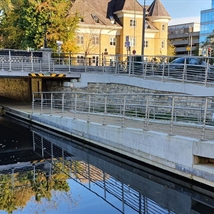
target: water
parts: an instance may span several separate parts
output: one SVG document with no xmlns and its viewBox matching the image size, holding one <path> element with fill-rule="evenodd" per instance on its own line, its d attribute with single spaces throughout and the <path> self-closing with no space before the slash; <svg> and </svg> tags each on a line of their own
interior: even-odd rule
<svg viewBox="0 0 214 214">
<path fill-rule="evenodd" d="M 169 173 L 161 171 L 155 168 L 139 162 L 134 161 L 125 157 L 120 157 L 116 154 L 97 147 L 93 147 L 82 142 L 71 140 L 69 136 L 62 136 L 58 133 L 53 133 L 46 130 L 41 130 L 35 127 L 25 128 L 7 121 L 1 118 L 0 121 L 0 189 L 0 213 L 39 213 L 54 213 L 65 214 L 69 213 L 80 214 L 111 214 L 124 213 L 128 214 L 143 213 L 166 214 L 179 213 L 185 214 L 192 213 L 214 213 L 214 197 L 213 188 L 209 187 L 173 176 Z"/>
</svg>

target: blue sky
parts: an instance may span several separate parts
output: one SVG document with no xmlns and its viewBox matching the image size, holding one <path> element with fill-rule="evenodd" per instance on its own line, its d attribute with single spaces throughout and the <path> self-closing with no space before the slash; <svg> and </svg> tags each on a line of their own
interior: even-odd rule
<svg viewBox="0 0 214 214">
<path fill-rule="evenodd" d="M 203 10 L 210 9 L 211 7 L 211 0 L 161 0 L 161 1 L 169 13 L 172 18 L 173 19 L 177 18 L 194 17 L 199 17 L 200 15 L 200 11 Z M 154 0 L 146 0 L 146 5 L 150 5 L 153 1 Z M 138 0 L 142 5 L 144 2 L 144 0 Z"/>
</svg>

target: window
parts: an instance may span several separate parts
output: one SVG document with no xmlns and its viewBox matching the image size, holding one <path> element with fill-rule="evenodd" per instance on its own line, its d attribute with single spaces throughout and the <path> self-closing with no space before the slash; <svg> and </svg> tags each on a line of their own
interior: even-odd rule
<svg viewBox="0 0 214 214">
<path fill-rule="evenodd" d="M 130 38 L 130 47 L 135 47 L 135 38 Z"/>
<path fill-rule="evenodd" d="M 78 35 L 80 36 L 77 36 L 77 44 L 84 44 L 84 37 L 82 35 Z"/>
<path fill-rule="evenodd" d="M 99 37 L 97 36 L 93 36 L 92 40 L 92 44 L 97 45 L 99 44 Z"/>
<path fill-rule="evenodd" d="M 116 44 L 115 40 L 117 39 L 113 38 L 110 38 L 110 44 L 111 46 L 115 46 Z"/>
<path fill-rule="evenodd" d="M 165 41 L 162 41 L 161 44 L 161 48 L 165 48 Z"/>
<path fill-rule="evenodd" d="M 148 47 L 149 46 L 149 42 L 147 41 L 148 40 L 144 41 L 144 47 Z"/>
<path fill-rule="evenodd" d="M 136 25 L 135 20 L 131 19 L 130 22 L 130 27 L 135 27 Z"/>
<path fill-rule="evenodd" d="M 84 56 L 77 56 L 77 63 L 79 64 L 83 64 L 84 62 Z"/>
<path fill-rule="evenodd" d="M 163 23 L 162 27 L 162 31 L 165 31 L 165 25 Z"/>
</svg>

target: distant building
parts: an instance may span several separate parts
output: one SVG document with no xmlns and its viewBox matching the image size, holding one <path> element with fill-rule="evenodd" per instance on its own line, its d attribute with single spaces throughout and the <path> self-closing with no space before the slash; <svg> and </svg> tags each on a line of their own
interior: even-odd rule
<svg viewBox="0 0 214 214">
<path fill-rule="evenodd" d="M 192 22 L 188 23 L 186 23 L 174 25 L 170 25 L 168 28 L 168 39 L 170 43 L 174 45 L 175 49 L 175 54 L 178 55 L 198 55 L 199 40 L 200 28 L 200 23 Z"/>
<path fill-rule="evenodd" d="M 213 34 L 214 37 L 214 0 L 212 0 L 211 9 L 203 10 L 201 12 L 200 16 L 201 20 L 200 37 L 200 54 L 205 55 L 209 54 L 208 53 L 207 50 L 208 50 L 210 45 L 209 44 L 210 42 L 214 43 L 212 42 L 214 41 L 209 41 L 208 36 L 209 36 Z"/>
<path fill-rule="evenodd" d="M 143 10 L 143 6 L 136 0 L 76 0 L 73 4 L 71 11 L 73 14 L 77 12 L 82 15 L 76 34 L 77 39 L 77 43 L 80 49 L 79 59 L 84 59 L 84 54 L 92 58 L 91 62 L 92 64 L 100 62 L 100 57 L 104 55 L 110 57 L 113 61 L 116 54 L 121 55 L 126 55 L 134 53 L 137 55 L 141 55 L 142 51 L 142 42 Z M 146 6 L 146 12 L 144 50 L 144 55 L 167 55 L 168 22 L 171 18 L 166 10 L 160 0 L 154 0 L 150 6 Z"/>
</svg>

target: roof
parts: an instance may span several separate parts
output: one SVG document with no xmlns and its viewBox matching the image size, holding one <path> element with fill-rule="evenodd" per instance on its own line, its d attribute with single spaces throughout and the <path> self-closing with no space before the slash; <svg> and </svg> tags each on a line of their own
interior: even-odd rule
<svg viewBox="0 0 214 214">
<path fill-rule="evenodd" d="M 137 0 L 112 0 L 115 2 L 114 5 L 114 12 L 121 11 L 121 10 L 132 11 L 141 11 L 141 12 L 143 11 L 142 6 Z"/>
<path fill-rule="evenodd" d="M 170 19 L 170 15 L 169 14 L 163 5 L 160 0 L 154 0 L 152 4 L 150 6 L 147 11 L 148 11 L 148 12 L 147 16 L 162 17 L 169 17 Z"/>
<path fill-rule="evenodd" d="M 122 24 L 119 19 L 115 13 L 115 12 L 124 11 L 134 11 L 143 12 L 143 6 L 136 0 L 75 0 L 75 1 L 71 9 L 71 13 L 76 13 L 76 12 L 82 15 L 82 24 L 86 24 L 100 26 L 104 25 L 111 26 L 122 26 Z M 154 0 L 150 7 L 146 6 L 146 10 L 148 11 L 148 16 L 166 16 L 170 18 L 169 14 L 168 13 L 162 4 L 160 0 Z M 152 23 L 149 23 L 150 27 L 150 29 L 155 29 L 155 27 L 152 27 Z"/>
<path fill-rule="evenodd" d="M 82 15 L 83 16 L 83 20 L 82 20 L 84 24 L 109 25 L 113 25 L 110 19 L 111 18 L 115 18 L 113 19 L 117 22 L 113 23 L 117 25 L 122 25 L 120 21 L 116 15 L 114 14 L 115 12 L 124 10 L 129 11 L 142 11 L 142 7 L 140 3 L 136 0 L 76 0 L 73 5 L 71 9 L 71 13 L 76 13 L 76 12 Z M 98 18 L 99 22 L 95 21 L 94 17 Z"/>
<path fill-rule="evenodd" d="M 83 18 L 82 22 L 85 24 L 108 25 L 112 25 L 112 24 L 109 18 L 107 18 L 107 14 L 108 2 L 107 0 L 76 0 L 71 9 L 71 13 L 77 13 L 81 14 L 82 18 Z M 95 18 L 99 18 L 97 22 Z"/>
</svg>

